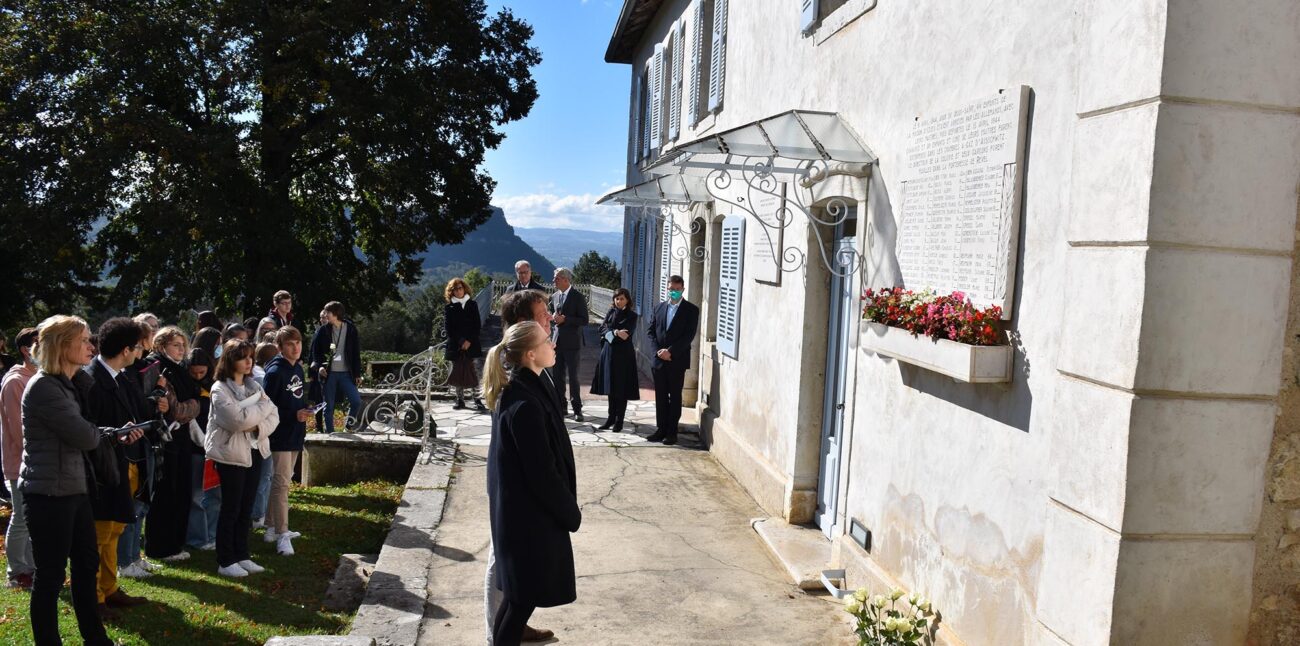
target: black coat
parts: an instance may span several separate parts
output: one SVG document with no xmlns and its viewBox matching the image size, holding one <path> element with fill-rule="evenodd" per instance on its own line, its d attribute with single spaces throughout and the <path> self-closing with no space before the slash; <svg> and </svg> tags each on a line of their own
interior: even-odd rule
<svg viewBox="0 0 1300 646">
<path fill-rule="evenodd" d="M 444 329 L 446 338 L 445 355 L 448 361 L 452 361 L 463 356 L 472 359 L 483 356 L 480 337 L 481 333 L 481 319 L 476 300 L 470 299 L 463 306 L 458 303 L 448 303 L 444 309 Z M 460 344 L 468 339 L 470 347 L 462 353 Z"/>
<path fill-rule="evenodd" d="M 520 284 L 517 280 L 505 289 L 505 293 L 509 293 L 531 289 L 544 292 L 545 289 L 543 285 L 537 281 L 535 277 L 532 277 L 527 285 Z"/>
<path fill-rule="evenodd" d="M 94 519 L 102 521 L 110 520 L 128 524 L 135 521 L 135 510 L 129 480 L 126 447 L 106 437 L 89 455 L 91 463 L 95 465 L 95 485 L 92 489 L 91 502 Z M 130 378 L 125 379 L 125 384 L 115 380 L 98 360 L 94 360 L 85 370 L 95 379 L 86 395 L 87 409 L 91 421 L 100 427 L 120 428 L 129 424 L 146 420 L 146 403 Z M 147 497 L 151 477 L 146 461 L 138 463 L 140 482 L 143 486 L 143 495 Z M 143 438 L 136 445 L 147 445 L 147 440 Z"/>
<path fill-rule="evenodd" d="M 556 342 L 556 351 L 580 350 L 583 345 L 582 330 L 589 322 L 589 314 L 586 298 L 576 288 L 571 286 L 562 306 L 557 308 L 556 304 L 561 296 L 559 291 L 551 295 L 551 309 L 553 314 L 562 314 L 566 317 L 564 323 L 557 325 Z"/>
<path fill-rule="evenodd" d="M 621 310 L 612 306 L 599 329 L 602 347 L 590 393 L 631 400 L 640 400 L 639 381 L 635 350 L 632 337 L 635 333 L 638 316 L 630 307 Z M 614 336 L 612 342 L 605 341 L 606 333 L 621 330 L 629 332 L 629 338 L 625 340 Z"/>
<path fill-rule="evenodd" d="M 333 341 L 334 327 L 327 324 L 316 329 L 310 347 L 308 362 L 311 376 L 314 381 L 318 380 L 318 372 L 321 367 L 328 367 L 328 357 L 330 353 L 330 346 Z M 361 374 L 361 367 L 359 333 L 353 321 L 349 319 L 344 319 L 347 329 L 344 344 L 345 357 L 349 370 L 354 381 L 359 381 Z"/>
<path fill-rule="evenodd" d="M 653 359 L 653 368 L 686 371 L 690 366 L 690 348 L 697 331 L 699 316 L 699 308 L 683 298 L 679 305 L 671 326 L 667 326 L 668 307 L 669 303 L 665 301 L 658 304 L 655 308 L 647 330 L 652 350 L 668 349 L 672 356 L 672 361 L 664 362 L 656 355 Z"/>
<path fill-rule="evenodd" d="M 576 580 L 570 533 L 578 530 L 582 519 L 576 496 L 576 474 L 572 447 L 559 409 L 544 380 L 526 368 L 516 368 L 494 412 L 492 434 L 488 457 L 488 487 L 492 536 L 499 587 L 512 602 L 539 607 L 550 607 L 571 603 L 576 599 Z"/>
</svg>

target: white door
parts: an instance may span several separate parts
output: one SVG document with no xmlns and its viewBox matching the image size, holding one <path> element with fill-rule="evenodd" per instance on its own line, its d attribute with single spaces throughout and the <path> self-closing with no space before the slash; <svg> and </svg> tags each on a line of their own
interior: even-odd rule
<svg viewBox="0 0 1300 646">
<path fill-rule="evenodd" d="M 842 277 L 831 272 L 823 419 L 821 439 L 821 457 L 818 489 L 819 495 L 816 523 L 827 536 L 831 537 L 838 510 L 838 491 L 841 445 L 844 427 L 847 372 L 848 368 L 849 340 L 856 312 L 853 299 L 853 273 Z M 855 251 L 855 238 L 847 237 L 837 240 L 832 258 L 842 258 Z"/>
</svg>

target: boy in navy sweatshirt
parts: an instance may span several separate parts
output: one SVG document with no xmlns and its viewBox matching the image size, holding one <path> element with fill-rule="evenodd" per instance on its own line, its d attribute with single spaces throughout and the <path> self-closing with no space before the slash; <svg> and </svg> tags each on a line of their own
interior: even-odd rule
<svg viewBox="0 0 1300 646">
<path fill-rule="evenodd" d="M 267 363 L 264 384 L 266 393 L 279 410 L 279 425 L 269 439 L 274 469 L 267 510 L 265 542 L 276 542 L 278 554 L 289 556 L 294 553 L 291 540 L 301 535 L 288 529 L 288 490 L 297 459 L 303 448 L 306 431 L 306 422 L 312 415 L 306 399 L 306 385 L 303 365 L 301 361 L 302 347 L 302 334 L 292 326 L 284 326 L 276 332 L 275 341 L 280 353 Z"/>
</svg>

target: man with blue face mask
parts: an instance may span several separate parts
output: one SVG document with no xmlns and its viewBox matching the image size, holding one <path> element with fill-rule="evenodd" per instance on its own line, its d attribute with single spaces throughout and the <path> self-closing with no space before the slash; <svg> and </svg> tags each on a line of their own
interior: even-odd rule
<svg viewBox="0 0 1300 646">
<path fill-rule="evenodd" d="M 690 351 L 698 326 L 699 308 L 683 299 L 684 281 L 681 276 L 673 275 L 668 280 L 668 300 L 657 305 L 649 322 L 648 337 L 656 352 L 652 366 L 656 397 L 657 431 L 646 440 L 671 445 L 677 442 L 678 428 L 682 407 L 682 394 L 686 372 L 690 365 Z"/>
</svg>

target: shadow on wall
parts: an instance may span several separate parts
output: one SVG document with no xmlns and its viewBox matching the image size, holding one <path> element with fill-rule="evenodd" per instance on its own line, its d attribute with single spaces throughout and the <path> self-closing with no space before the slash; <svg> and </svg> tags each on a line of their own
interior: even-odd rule
<svg viewBox="0 0 1300 646">
<path fill-rule="evenodd" d="M 903 383 L 907 386 L 1025 432 L 1029 430 L 1033 397 L 1027 385 L 1031 365 L 1018 329 L 1020 303 L 1023 293 L 1025 257 L 1024 244 L 1018 244 L 1016 251 L 1015 285 L 1011 309 L 1013 316 L 1007 323 L 1011 344 L 1014 348 L 1013 381 L 1008 384 L 968 384 L 910 364 L 898 362 Z M 881 169 L 877 166 L 871 175 L 868 196 L 872 216 L 867 232 L 866 274 L 864 284 L 872 288 L 891 287 L 903 284 L 896 253 L 897 223 Z M 1035 93 L 1029 94 L 1024 163 L 1021 170 L 1022 190 L 1019 230 L 1019 240 L 1027 239 L 1028 221 L 1024 214 L 1032 188 L 1029 182 L 1035 102 Z M 885 362 L 895 360 L 881 357 Z"/>
</svg>

